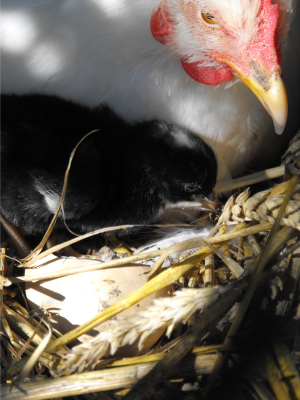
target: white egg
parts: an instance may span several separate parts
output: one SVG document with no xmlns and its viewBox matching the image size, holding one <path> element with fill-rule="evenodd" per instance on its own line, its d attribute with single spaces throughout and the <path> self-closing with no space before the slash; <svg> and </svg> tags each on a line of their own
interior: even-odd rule
<svg viewBox="0 0 300 400">
<path fill-rule="evenodd" d="M 142 286 L 147 282 L 147 277 L 152 268 L 144 265 L 130 266 L 125 266 L 82 273 L 48 280 L 26 283 L 26 296 L 31 309 L 43 308 L 57 314 L 53 325 L 62 335 L 93 318 L 113 304 Z M 78 338 L 83 342 L 98 334 L 111 328 L 116 323 L 119 316 L 125 317 L 147 308 L 154 299 L 171 295 L 171 288 L 164 288 L 139 302 L 116 316 L 114 324 L 111 319 L 98 326 L 88 333 Z M 83 264 L 83 259 L 67 258 L 58 258 L 51 255 L 46 263 L 44 258 L 40 263 L 41 267 L 33 269 L 27 269 L 25 275 L 31 276 L 74 268 L 79 268 Z M 125 346 L 117 352 L 116 356 L 131 356 L 139 354 L 136 342 L 129 346 Z M 154 332 L 145 343 L 143 352 L 150 348 L 159 338 L 165 330 L 161 329 Z M 96 263 L 92 259 L 89 263 Z"/>
</svg>

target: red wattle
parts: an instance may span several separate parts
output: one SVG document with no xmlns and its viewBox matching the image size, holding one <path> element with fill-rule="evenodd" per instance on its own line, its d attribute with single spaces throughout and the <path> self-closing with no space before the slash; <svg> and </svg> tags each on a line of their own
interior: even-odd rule
<svg viewBox="0 0 300 400">
<path fill-rule="evenodd" d="M 166 36 L 172 31 L 172 26 L 170 22 L 166 18 L 164 10 L 160 7 L 155 11 L 153 12 L 151 17 L 150 24 L 151 33 L 156 40 L 163 44 L 165 44 L 167 40 Z"/>
<path fill-rule="evenodd" d="M 229 81 L 233 79 L 233 71 L 229 65 L 223 64 L 222 68 L 218 69 L 214 67 L 206 67 L 201 65 L 201 62 L 194 62 L 190 63 L 182 59 L 181 62 L 184 69 L 187 74 L 192 78 L 198 82 L 208 85 L 217 85 L 224 81 Z"/>
</svg>

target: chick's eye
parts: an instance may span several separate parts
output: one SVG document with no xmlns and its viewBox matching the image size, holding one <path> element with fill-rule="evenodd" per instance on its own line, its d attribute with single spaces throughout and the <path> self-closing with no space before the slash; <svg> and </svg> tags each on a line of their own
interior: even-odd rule
<svg viewBox="0 0 300 400">
<path fill-rule="evenodd" d="M 188 184 L 185 186 L 185 190 L 188 192 L 195 192 L 199 190 L 200 189 L 202 188 L 198 185 Z"/>
<path fill-rule="evenodd" d="M 210 13 L 206 12 L 201 12 L 201 17 L 202 21 L 201 22 L 206 26 L 210 28 L 217 28 L 218 26 L 218 25 L 215 20 L 214 16 Z"/>
</svg>

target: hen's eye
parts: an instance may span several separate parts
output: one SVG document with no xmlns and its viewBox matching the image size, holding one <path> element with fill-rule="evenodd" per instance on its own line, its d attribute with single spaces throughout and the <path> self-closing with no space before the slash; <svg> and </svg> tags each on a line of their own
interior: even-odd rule
<svg viewBox="0 0 300 400">
<path fill-rule="evenodd" d="M 185 186 L 185 190 L 188 192 L 195 192 L 200 189 L 202 188 L 198 185 L 188 184 Z"/>
<path fill-rule="evenodd" d="M 218 27 L 218 24 L 217 24 L 213 15 L 209 13 L 201 12 L 202 23 L 206 26 L 210 28 L 214 28 Z"/>
</svg>

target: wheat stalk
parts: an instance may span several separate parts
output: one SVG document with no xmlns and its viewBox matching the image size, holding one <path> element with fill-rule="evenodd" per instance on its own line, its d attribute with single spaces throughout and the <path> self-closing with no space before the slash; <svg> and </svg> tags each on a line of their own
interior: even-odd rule
<svg viewBox="0 0 300 400">
<path fill-rule="evenodd" d="M 284 190 L 286 183 L 285 183 L 270 190 L 268 190 L 257 193 L 254 196 L 250 197 L 250 188 L 241 193 L 235 200 L 233 195 L 229 199 L 225 205 L 223 212 L 219 219 L 218 224 L 221 225 L 235 225 L 242 222 L 256 221 L 261 223 L 266 222 L 274 223 L 274 222 L 284 198 Z M 300 188 L 298 184 L 296 187 L 291 201 L 287 205 L 284 216 L 282 219 L 282 223 L 287 226 L 300 230 L 300 200 L 298 192 Z"/>
<path fill-rule="evenodd" d="M 93 369 L 98 361 L 105 356 L 114 355 L 119 347 L 132 344 L 138 340 L 138 347 L 140 352 L 145 342 L 149 336 L 159 329 L 166 328 L 166 336 L 170 336 L 175 326 L 180 322 L 184 323 L 199 310 L 204 310 L 215 303 L 220 294 L 234 289 L 232 284 L 225 287 L 220 287 L 196 289 L 184 289 L 175 292 L 174 296 L 154 300 L 152 305 L 146 309 L 138 312 L 134 315 L 113 321 L 115 326 L 110 329 L 100 333 L 94 338 L 73 348 L 72 351 L 65 355 L 65 362 L 59 368 L 59 373 L 66 374 L 77 372 L 81 372 L 87 369 Z"/>
</svg>

